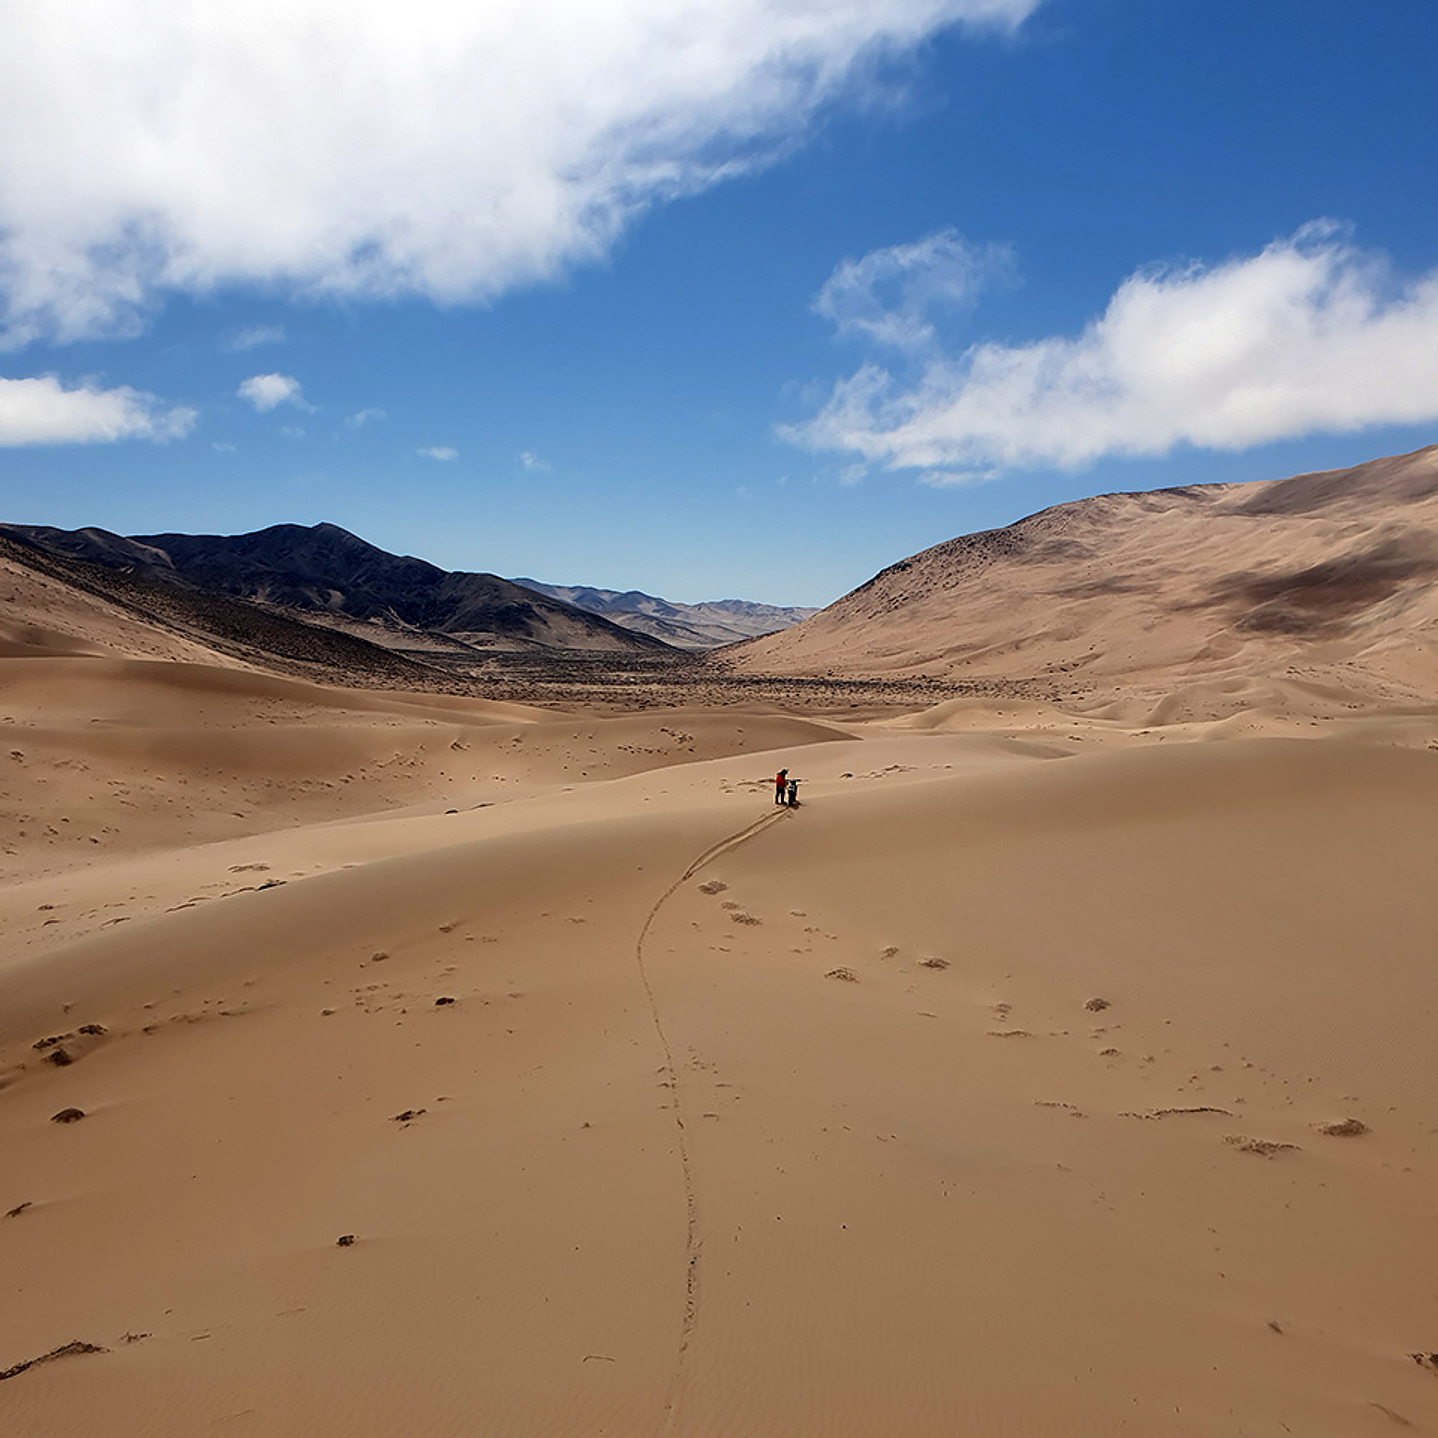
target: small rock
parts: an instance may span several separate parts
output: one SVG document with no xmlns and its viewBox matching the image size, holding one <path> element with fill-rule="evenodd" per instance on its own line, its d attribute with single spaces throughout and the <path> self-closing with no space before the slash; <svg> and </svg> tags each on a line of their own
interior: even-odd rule
<svg viewBox="0 0 1438 1438">
<path fill-rule="evenodd" d="M 456 1001 L 454 997 L 448 996 L 442 996 L 435 999 L 434 1004 L 436 1007 L 441 1006 L 453 1005 Z"/>
<path fill-rule="evenodd" d="M 853 970 L 847 967 L 839 967 L 826 973 L 825 977 L 848 982 L 857 982 L 858 976 Z"/>
<path fill-rule="evenodd" d="M 52 1122 L 67 1124 L 83 1119 L 86 1115 L 84 1111 L 75 1107 L 67 1107 L 50 1116 Z"/>
<path fill-rule="evenodd" d="M 344 1234 L 338 1237 L 336 1241 L 337 1246 L 344 1247 L 354 1246 L 356 1239 L 356 1235 L 352 1234 Z"/>
<path fill-rule="evenodd" d="M 1100 997 L 1094 997 L 1085 1002 L 1084 1008 L 1088 1011 L 1093 1012 L 1100 1012 L 1110 1007 L 1109 1001 Z"/>
<path fill-rule="evenodd" d="M 1343 1137 L 1353 1137 L 1365 1135 L 1370 1132 L 1368 1125 L 1355 1118 L 1350 1117 L 1343 1120 L 1320 1125 L 1318 1130 L 1326 1136 Z"/>
<path fill-rule="evenodd" d="M 408 1109 L 394 1116 L 392 1120 L 401 1124 L 407 1124 L 412 1122 L 420 1116 L 428 1111 L 422 1108 L 418 1110 Z"/>
<path fill-rule="evenodd" d="M 1226 1135 L 1223 1141 L 1241 1152 L 1266 1158 L 1270 1158 L 1279 1153 L 1289 1151 L 1296 1151 L 1298 1146 L 1290 1143 L 1254 1138 L 1242 1135 Z"/>
<path fill-rule="evenodd" d="M 103 1035 L 108 1031 L 103 1025 L 96 1023 L 88 1023 L 78 1028 L 78 1033 L 83 1035 L 96 1036 Z"/>
<path fill-rule="evenodd" d="M 25 1201 L 7 1211 L 5 1218 L 15 1218 L 19 1216 L 32 1206 L 32 1201 Z"/>
<path fill-rule="evenodd" d="M 58 1067 L 70 1066 L 74 1061 L 73 1057 L 64 1047 L 55 1047 L 46 1056 L 48 1061 Z"/>
</svg>

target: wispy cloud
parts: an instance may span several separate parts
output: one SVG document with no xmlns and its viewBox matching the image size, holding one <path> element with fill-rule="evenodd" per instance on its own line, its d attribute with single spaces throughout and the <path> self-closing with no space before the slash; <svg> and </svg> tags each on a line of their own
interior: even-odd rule
<svg viewBox="0 0 1438 1438">
<path fill-rule="evenodd" d="M 163 296 L 237 283 L 278 285 L 302 293 L 368 297 L 419 294 L 444 302 L 485 299 L 603 257 L 644 210 L 766 164 L 798 144 L 813 119 L 882 61 L 904 56 L 955 24 L 979 33 L 1013 31 L 1041 2 L 1037 0 L 606 0 L 558 0 L 458 5 L 449 0 L 291 0 L 282 5 L 84 5 L 83 23 L 59 24 L 46 4 L 8 6 L 0 76 L 0 332 L 10 343 L 134 331 Z"/>
<path fill-rule="evenodd" d="M 387 413 L 383 408 L 369 407 L 353 413 L 344 420 L 344 425 L 351 429 L 359 429 L 370 423 L 381 421 L 387 418 Z"/>
<path fill-rule="evenodd" d="M 283 326 L 275 324 L 259 324 L 242 329 L 227 336 L 223 347 L 230 351 L 243 352 L 265 345 L 283 343 L 287 337 Z"/>
<path fill-rule="evenodd" d="M 529 471 L 549 471 L 553 468 L 549 462 L 533 452 L 525 451 L 520 453 L 518 457 L 525 469 Z"/>
<path fill-rule="evenodd" d="M 236 452 L 236 446 L 228 442 L 213 442 L 210 447 L 214 452 L 227 454 Z"/>
<path fill-rule="evenodd" d="M 251 403 L 258 413 L 269 412 L 284 403 L 306 410 L 313 409 L 304 398 L 301 385 L 294 377 L 276 373 L 254 375 L 242 381 L 237 390 L 237 395 Z"/>
<path fill-rule="evenodd" d="M 415 451 L 418 455 L 439 461 L 452 461 L 458 457 L 457 449 L 447 446 L 434 446 L 420 448 Z"/>
<path fill-rule="evenodd" d="M 936 312 L 969 307 L 984 289 L 1012 282 L 1016 271 L 1012 249 L 999 244 L 972 245 L 953 229 L 941 230 L 912 243 L 877 249 L 856 260 L 847 258 L 838 265 L 813 302 L 814 311 L 834 323 L 840 334 L 858 334 L 872 341 L 902 349 L 918 349 L 935 341 L 934 319 Z"/>
<path fill-rule="evenodd" d="M 1357 249 L 1340 226 L 1320 221 L 1257 252 L 1213 266 L 1191 263 L 1146 269 L 1128 277 L 1082 333 L 1015 345 L 981 342 L 956 355 L 931 357 L 916 380 L 900 381 L 879 364 L 869 363 L 839 382 L 816 416 L 781 433 L 809 449 L 853 453 L 872 464 L 968 477 L 1034 466 L 1078 467 L 1109 455 L 1162 455 L 1182 445 L 1225 451 L 1311 434 L 1348 432 L 1384 423 L 1418 423 L 1438 419 L 1438 269 L 1401 283 L 1384 255 Z"/>
<path fill-rule="evenodd" d="M 50 375 L 30 378 L 0 378 L 0 447 L 39 445 L 99 443 L 135 438 L 163 442 L 188 435 L 195 425 L 196 411 L 185 407 L 166 408 L 156 396 L 124 386 L 104 390 L 88 382 L 66 390 L 55 376 Z"/>
</svg>

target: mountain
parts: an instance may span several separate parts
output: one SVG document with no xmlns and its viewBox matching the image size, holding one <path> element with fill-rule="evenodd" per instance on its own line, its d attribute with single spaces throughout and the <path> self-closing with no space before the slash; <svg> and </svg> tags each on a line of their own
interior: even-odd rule
<svg viewBox="0 0 1438 1438">
<path fill-rule="evenodd" d="M 623 592 L 586 586 L 551 585 L 529 578 L 515 578 L 515 584 L 607 618 L 631 630 L 651 635 L 673 646 L 690 649 L 708 649 L 786 629 L 820 612 L 813 608 L 777 606 L 735 599 L 689 604 L 670 601 L 635 590 Z"/>
<path fill-rule="evenodd" d="M 51 553 L 145 574 L 147 579 L 248 601 L 270 610 L 299 615 L 400 651 L 431 654 L 459 650 L 565 650 L 620 653 L 664 653 L 667 645 L 587 611 L 521 587 L 495 575 L 445 571 L 418 558 L 395 556 L 330 523 L 313 526 L 280 525 L 236 536 L 165 534 L 123 537 L 98 529 L 67 531 L 31 526 L 0 525 L 0 533 Z"/>
<path fill-rule="evenodd" d="M 1066 692 L 1177 694 L 1166 713 L 1263 679 L 1320 686 L 1341 671 L 1343 683 L 1423 701 L 1438 694 L 1438 445 L 1344 469 L 1263 482 L 1104 495 L 1050 508 L 1004 528 L 952 539 L 889 567 L 800 626 L 746 643 L 726 656 L 738 672 L 807 675 L 1038 679 Z"/>
<path fill-rule="evenodd" d="M 251 668 L 345 686 L 453 690 L 452 676 L 366 640 L 244 600 L 203 590 L 162 575 L 166 565 L 146 563 L 123 567 L 82 558 L 65 550 L 89 547 L 68 535 L 51 550 L 0 532 L 0 656 L 83 655 L 182 662 L 193 665 Z M 97 530 L 94 546 L 118 556 L 127 542 Z"/>
</svg>

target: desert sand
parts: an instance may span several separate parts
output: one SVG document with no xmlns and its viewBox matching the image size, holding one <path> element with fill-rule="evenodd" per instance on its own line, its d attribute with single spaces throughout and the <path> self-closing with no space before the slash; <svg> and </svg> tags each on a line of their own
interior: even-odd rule
<svg viewBox="0 0 1438 1438">
<path fill-rule="evenodd" d="M 968 694 L 923 709 L 805 713 L 745 702 L 631 712 L 327 687 L 256 672 L 73 595 L 15 590 L 0 665 L 0 926 L 0 1433 L 125 1438 L 155 1434 L 366 1435 L 1345 1435 L 1438 1432 L 1438 964 L 1438 704 L 1258 667 L 1162 688 L 1158 666 L 1127 700 Z M 782 764 L 802 778 L 799 809 L 774 806 L 771 775 Z"/>
</svg>

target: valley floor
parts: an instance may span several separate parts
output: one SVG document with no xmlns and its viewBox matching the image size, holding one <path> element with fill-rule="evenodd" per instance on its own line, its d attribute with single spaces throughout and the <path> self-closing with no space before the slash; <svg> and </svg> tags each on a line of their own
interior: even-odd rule
<svg viewBox="0 0 1438 1438">
<path fill-rule="evenodd" d="M 0 1432 L 54 1435 L 754 1435 L 1345 1435 L 1437 1432 L 1438 965 L 1438 709 L 1348 707 L 1301 685 L 1262 685 L 1216 718 L 1194 706 L 1084 714 L 1001 693 L 912 706 L 747 704 L 541 709 L 496 700 L 335 690 L 195 663 L 34 654 L 0 659 L 0 1272 Z M 799 809 L 774 806 L 771 775 L 782 765 L 801 778 Z"/>
</svg>

